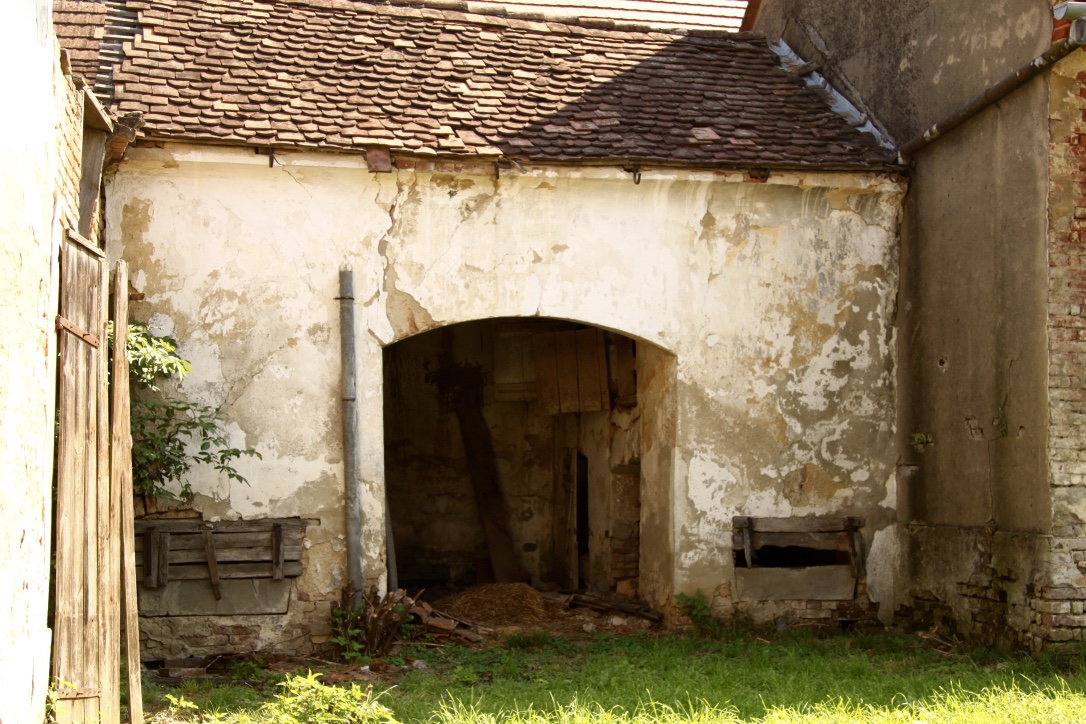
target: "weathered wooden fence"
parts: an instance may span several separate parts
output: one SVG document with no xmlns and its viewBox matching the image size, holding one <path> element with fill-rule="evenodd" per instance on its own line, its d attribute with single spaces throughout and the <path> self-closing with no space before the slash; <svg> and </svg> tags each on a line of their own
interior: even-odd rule
<svg viewBox="0 0 1086 724">
<path fill-rule="evenodd" d="M 114 430 L 110 426 L 107 326 L 108 310 L 108 264 L 102 251 L 72 232 L 61 250 L 60 310 L 56 321 L 58 332 L 58 431 L 56 480 L 54 644 L 52 674 L 58 697 L 57 717 L 60 722 L 118 722 L 120 717 L 121 602 L 122 580 L 122 523 L 128 521 L 128 545 L 124 552 L 126 563 L 134 556 L 131 545 L 131 472 L 130 468 L 127 369 L 122 352 L 114 373 Z M 122 262 L 118 264 L 117 296 L 121 323 L 127 316 L 127 280 Z M 138 630 L 129 628 L 130 674 L 135 673 L 135 697 L 139 698 L 139 656 L 131 657 L 132 643 L 138 644 Z M 142 720 L 141 703 L 133 700 L 132 722 Z M 134 604 L 129 608 L 134 619 Z"/>
</svg>

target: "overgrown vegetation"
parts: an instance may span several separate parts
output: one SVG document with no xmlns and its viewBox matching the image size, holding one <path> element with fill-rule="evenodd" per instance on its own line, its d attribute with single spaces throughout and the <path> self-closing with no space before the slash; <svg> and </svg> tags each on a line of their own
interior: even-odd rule
<svg viewBox="0 0 1086 724">
<path fill-rule="evenodd" d="M 361 596 L 361 603 L 353 605 L 354 591 L 348 586 L 343 592 L 340 606 L 333 608 L 331 614 L 332 642 L 341 661 L 359 665 L 367 663 L 371 658 L 387 656 L 403 630 L 414 601 L 402 588 L 381 597 L 374 588 Z"/>
<path fill-rule="evenodd" d="M 271 700 L 252 711 L 201 711 L 200 707 L 183 695 L 166 694 L 166 698 L 170 703 L 165 715 L 173 721 L 199 721 L 226 724 L 379 724 L 395 722 L 392 712 L 373 696 L 371 689 L 363 689 L 356 684 L 345 687 L 323 685 L 316 674 L 310 671 L 307 675 L 288 676 L 277 686 L 281 689 Z"/>
<path fill-rule="evenodd" d="M 261 456 L 254 450 L 231 447 L 224 426 L 224 417 L 219 409 L 164 394 L 160 386 L 161 381 L 172 379 L 179 383 L 192 370 L 191 363 L 177 354 L 177 341 L 170 337 L 152 335 L 145 324 L 130 321 L 125 347 L 129 365 L 129 377 L 133 390 L 142 390 L 146 393 L 133 395 L 131 401 L 133 485 L 136 492 L 144 497 L 150 510 L 158 499 L 192 499 L 192 489 L 186 477 L 194 465 L 209 465 L 232 480 L 244 483 L 245 479 L 232 464 L 243 456 Z M 113 344 L 113 330 L 110 324 L 109 337 Z"/>
<path fill-rule="evenodd" d="M 711 602 L 699 588 L 693 596 L 679 592 L 675 598 L 678 610 L 690 621 L 698 635 L 715 640 L 732 639 L 749 635 L 754 627 L 749 620 L 737 613 L 726 620 L 713 615 L 711 611 Z"/>
<path fill-rule="evenodd" d="M 881 633 L 854 633 L 823 638 L 809 631 L 757 631 L 719 640 L 693 636 L 606 636 L 580 641 L 526 632 L 506 636 L 504 644 L 475 650 L 457 646 L 407 645 L 397 652 L 403 660 L 423 659 L 425 668 L 405 667 L 375 687 L 388 689 L 379 700 L 390 712 L 382 722 L 445 724 L 727 724 L 830 724 L 905 724 L 947 722 L 967 724 L 1086 721 L 1086 658 L 1040 659 L 983 650 L 946 651 L 919 638 Z M 278 721 L 263 704 L 273 705 L 284 689 L 267 684 L 261 704 L 246 703 L 253 690 L 234 686 L 237 705 L 224 704 L 224 688 L 192 685 L 184 693 L 200 710 L 161 712 L 157 722 L 192 721 L 264 724 Z"/>
</svg>

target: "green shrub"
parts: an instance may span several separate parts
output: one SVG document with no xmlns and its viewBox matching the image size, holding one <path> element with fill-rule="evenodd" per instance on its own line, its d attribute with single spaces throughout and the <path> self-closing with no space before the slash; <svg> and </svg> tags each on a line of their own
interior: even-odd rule
<svg viewBox="0 0 1086 724">
<path fill-rule="evenodd" d="M 163 394 L 158 383 L 171 378 L 179 382 L 192 370 L 191 363 L 178 355 L 176 339 L 152 335 L 145 324 L 129 322 L 125 347 L 129 365 L 129 380 L 133 390 L 139 389 L 158 394 L 160 399 L 144 394 L 131 398 L 132 470 L 134 490 L 153 507 L 156 499 L 192 499 L 192 490 L 185 477 L 195 464 L 210 465 L 230 479 L 243 483 L 247 482 L 232 464 L 242 456 L 261 457 L 254 449 L 231 448 L 224 428 L 224 417 L 219 409 Z M 170 484 L 178 484 L 180 491 L 177 495 L 169 488 Z M 114 336 L 111 322 L 108 332 L 111 345 Z"/>
<path fill-rule="evenodd" d="M 385 722 L 392 724 L 396 722 L 391 710 L 379 703 L 372 695 L 372 689 L 362 689 L 356 683 L 346 688 L 322 684 L 318 679 L 318 674 L 310 672 L 307 676 L 290 676 L 279 685 L 283 690 L 273 700 L 261 708 L 262 720 L 272 724 L 374 724 Z"/>
</svg>

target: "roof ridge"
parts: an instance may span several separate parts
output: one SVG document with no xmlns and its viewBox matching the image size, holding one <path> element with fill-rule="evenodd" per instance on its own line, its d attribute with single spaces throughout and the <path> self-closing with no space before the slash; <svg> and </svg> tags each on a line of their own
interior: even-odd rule
<svg viewBox="0 0 1086 724">
<path fill-rule="evenodd" d="M 617 21 L 609 19 L 530 12 L 519 12 L 510 10 L 503 5 L 480 5 L 469 0 L 261 0 L 270 4 L 298 5 L 328 9 L 357 10 L 367 6 L 377 12 L 397 14 L 396 9 L 437 11 L 443 14 L 455 13 L 464 15 L 463 21 L 492 24 L 509 25 L 526 22 L 565 26 L 592 31 L 605 31 L 651 35 L 742 40 L 765 39 L 765 33 L 758 31 L 732 31 L 721 29 L 699 28 L 687 28 Z M 555 28 L 548 28 L 549 32 L 554 32 Z"/>
</svg>

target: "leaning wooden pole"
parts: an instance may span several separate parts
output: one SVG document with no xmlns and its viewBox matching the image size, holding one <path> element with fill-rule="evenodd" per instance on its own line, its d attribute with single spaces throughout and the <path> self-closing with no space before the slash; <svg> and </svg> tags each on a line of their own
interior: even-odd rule
<svg viewBox="0 0 1086 724">
<path fill-rule="evenodd" d="M 119 505 L 121 524 L 121 574 L 127 672 L 129 715 L 131 724 L 142 724 L 144 716 L 143 712 L 136 580 L 132 464 L 131 451 L 129 372 L 125 344 L 127 336 L 128 300 L 128 283 L 127 264 L 118 260 L 114 278 L 114 350 L 112 366 L 112 419 L 111 480 L 114 493 L 112 502 Z"/>
</svg>

